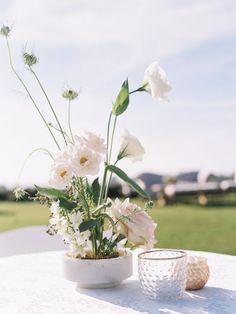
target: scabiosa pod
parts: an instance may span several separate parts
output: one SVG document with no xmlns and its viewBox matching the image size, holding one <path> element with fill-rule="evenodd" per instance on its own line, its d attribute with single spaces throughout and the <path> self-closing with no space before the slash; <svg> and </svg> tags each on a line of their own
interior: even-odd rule
<svg viewBox="0 0 236 314">
<path fill-rule="evenodd" d="M 79 94 L 78 92 L 72 89 L 67 89 L 63 91 L 62 96 L 62 97 L 67 99 L 69 100 L 73 100 L 77 98 Z"/>
<path fill-rule="evenodd" d="M 0 34 L 3 36 L 8 37 L 11 31 L 10 27 L 5 25 L 3 25 L 0 30 Z"/>
<path fill-rule="evenodd" d="M 23 56 L 24 63 L 30 67 L 36 64 L 38 61 L 37 57 L 32 53 L 29 53 L 25 52 L 24 51 Z"/>
</svg>

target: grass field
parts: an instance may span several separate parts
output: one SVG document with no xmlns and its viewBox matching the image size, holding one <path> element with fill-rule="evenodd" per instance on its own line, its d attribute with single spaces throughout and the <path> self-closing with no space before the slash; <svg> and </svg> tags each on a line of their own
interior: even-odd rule
<svg viewBox="0 0 236 314">
<path fill-rule="evenodd" d="M 189 249 L 215 252 L 236 255 L 236 207 L 230 206 L 218 207 L 214 206 L 208 207 L 202 207 L 195 205 L 172 205 L 161 209 L 155 208 L 150 212 L 153 218 L 158 224 L 157 235 L 159 247 Z M 0 202 L 0 232 L 25 226 L 30 226 L 43 224 L 47 224 L 49 213 L 48 209 L 35 203 L 25 202 L 27 203 Z"/>
</svg>

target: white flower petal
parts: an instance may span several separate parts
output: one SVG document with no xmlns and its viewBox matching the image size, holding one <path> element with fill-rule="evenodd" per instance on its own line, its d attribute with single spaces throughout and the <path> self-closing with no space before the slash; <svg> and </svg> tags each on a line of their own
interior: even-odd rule
<svg viewBox="0 0 236 314">
<path fill-rule="evenodd" d="M 168 101 L 168 94 L 171 90 L 171 86 L 166 74 L 164 70 L 159 66 L 158 62 L 153 62 L 153 63 L 149 65 L 145 72 L 143 85 L 144 84 L 145 85 L 146 84 L 145 88 L 147 92 L 151 93 L 152 97 L 161 101 Z"/>
<path fill-rule="evenodd" d="M 122 135 L 122 140 L 119 154 L 121 158 L 122 158 L 126 157 L 131 159 L 133 162 L 140 161 L 142 160 L 143 156 L 145 153 L 145 151 L 139 140 L 134 136 L 127 130 L 125 129 Z"/>
</svg>

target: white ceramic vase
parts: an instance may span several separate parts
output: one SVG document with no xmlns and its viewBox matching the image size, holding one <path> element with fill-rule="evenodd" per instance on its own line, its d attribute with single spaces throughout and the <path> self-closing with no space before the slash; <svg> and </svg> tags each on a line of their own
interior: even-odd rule
<svg viewBox="0 0 236 314">
<path fill-rule="evenodd" d="M 125 251 L 118 257 L 103 259 L 82 259 L 69 257 L 67 254 L 63 256 L 63 266 L 64 276 L 66 279 L 77 283 L 78 287 L 83 288 L 91 289 L 102 288 L 106 288 L 113 287 L 118 285 L 124 280 L 131 276 L 133 271 L 132 254 L 130 251 Z"/>
</svg>

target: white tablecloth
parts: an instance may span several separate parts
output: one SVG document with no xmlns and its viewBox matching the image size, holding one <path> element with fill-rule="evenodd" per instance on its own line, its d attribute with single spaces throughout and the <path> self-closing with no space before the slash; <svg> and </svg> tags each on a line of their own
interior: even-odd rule
<svg viewBox="0 0 236 314">
<path fill-rule="evenodd" d="M 211 253 L 199 252 L 188 252 L 193 255 L 199 255 L 207 257 L 211 272 L 209 282 L 205 288 L 197 292 L 187 293 L 184 298 L 175 302 L 162 303 L 146 299 L 141 293 L 136 273 L 119 287 L 108 289 L 86 290 L 84 289 L 76 290 L 76 285 L 63 279 L 61 269 L 62 251 L 49 252 L 0 258 L 0 314 L 82 314 L 86 313 L 105 314 L 147 313 L 192 314 L 204 314 L 208 313 L 227 314 L 236 314 L 236 257 Z M 135 257 L 134 262 L 136 268 L 137 261 Z"/>
</svg>

